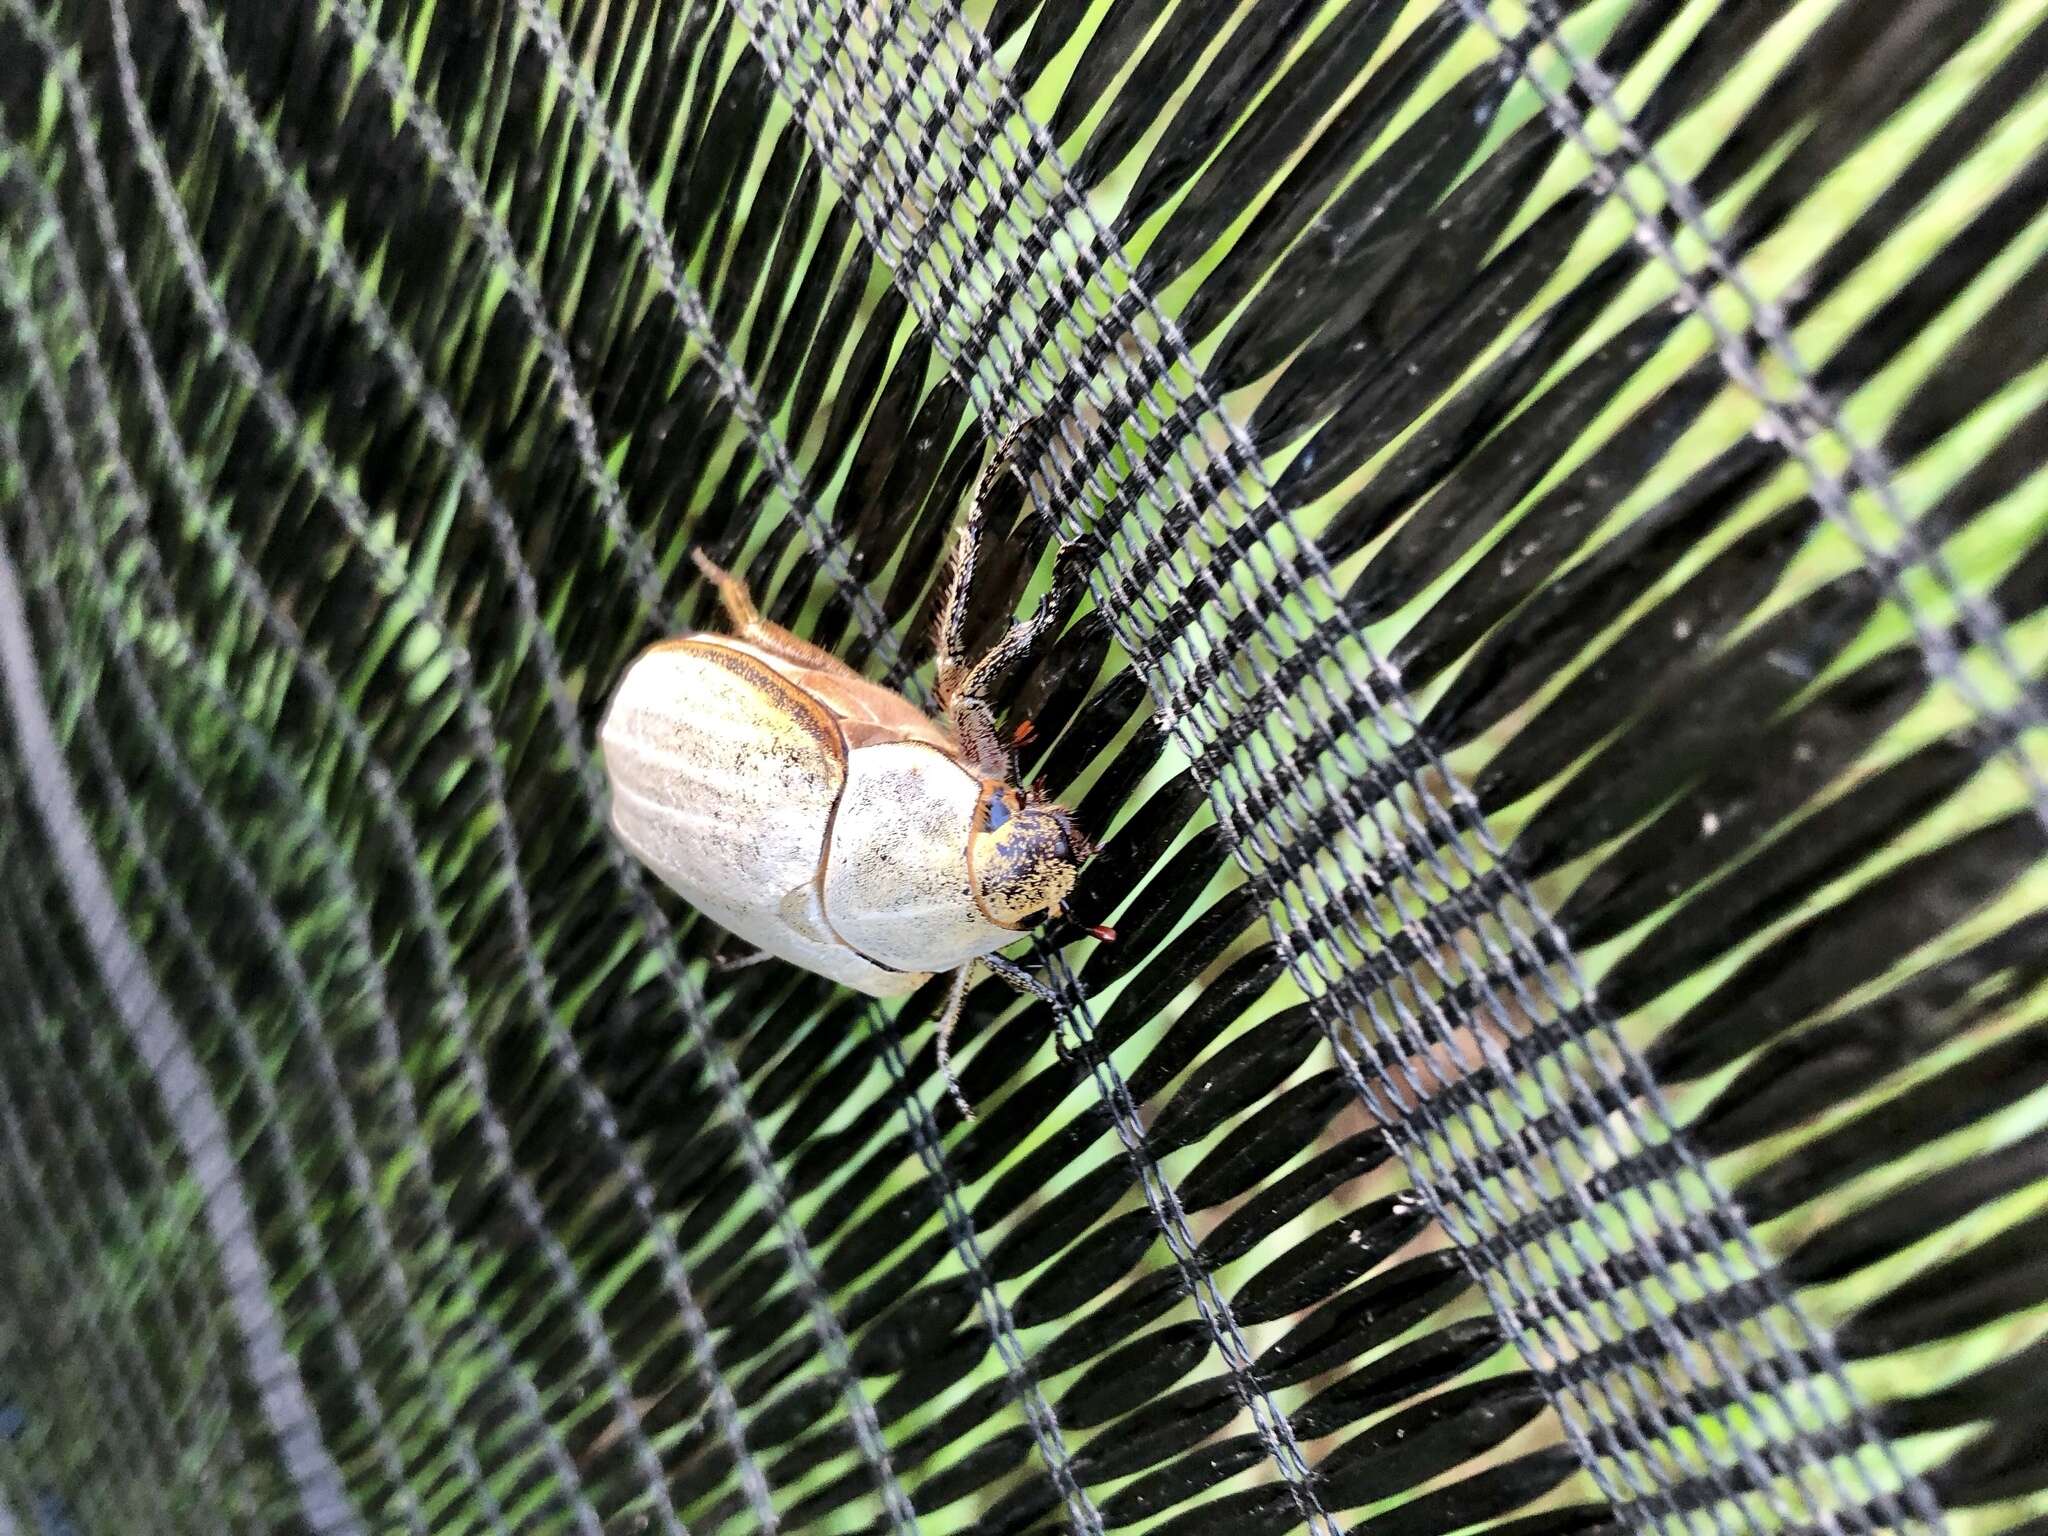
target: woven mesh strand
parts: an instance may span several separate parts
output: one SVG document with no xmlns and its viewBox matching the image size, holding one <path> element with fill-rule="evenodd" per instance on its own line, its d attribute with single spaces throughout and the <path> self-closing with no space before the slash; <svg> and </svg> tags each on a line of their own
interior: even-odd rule
<svg viewBox="0 0 2048 1536">
<path fill-rule="evenodd" d="M 2040 0 L 1249 0 L 420 2 L 0 1 L 0 1533 L 1231 1533 L 2048 1531 L 2048 779 L 2048 476 L 2048 4 Z M 928 643 L 949 536 L 994 440 L 1020 432 L 1020 463 L 978 574 L 978 640 L 1039 599 L 1060 540 L 1087 569 L 1079 615 L 1004 691 L 1025 760 L 1103 845 L 1061 923 L 1016 950 L 1061 1001 L 978 983 L 954 1045 L 973 1123 L 946 1096 L 930 1028 L 944 985 L 879 1005 L 780 964 L 722 968 L 732 942 L 637 867 L 610 835 L 594 727 L 626 662 L 653 638 L 717 622 L 692 545 L 746 577 L 768 616 L 930 704 Z"/>
</svg>

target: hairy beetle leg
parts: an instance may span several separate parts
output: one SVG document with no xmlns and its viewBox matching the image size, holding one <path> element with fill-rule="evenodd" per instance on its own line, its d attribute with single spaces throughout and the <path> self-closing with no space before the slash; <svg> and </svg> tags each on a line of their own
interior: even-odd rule
<svg viewBox="0 0 2048 1536">
<path fill-rule="evenodd" d="M 1061 1029 L 1057 1011 L 1062 1001 L 1061 996 L 1051 985 L 1019 965 L 995 955 L 982 957 L 981 962 L 1014 988 L 1043 1000 L 1055 1008 L 1054 1026 L 1051 1037 L 1057 1060 L 1063 1065 L 1071 1065 L 1076 1056 Z"/>
<path fill-rule="evenodd" d="M 950 1094 L 959 1109 L 964 1121 L 972 1122 L 977 1118 L 959 1085 L 952 1067 L 950 1051 L 950 1037 L 962 1013 L 975 962 L 970 961 L 954 971 L 945 1003 L 936 1027 L 937 1062 Z"/>
<path fill-rule="evenodd" d="M 1014 774 L 1014 749 L 1024 737 L 1005 742 L 997 728 L 992 696 L 999 683 L 1064 626 L 1085 586 L 1085 572 L 1098 555 L 1095 541 L 1086 538 L 1062 540 L 1055 552 L 1051 587 L 1032 616 L 1016 623 L 981 657 L 970 660 L 965 651 L 970 594 L 981 540 L 990 522 L 1021 508 L 1029 472 L 1019 454 L 1035 423 L 1028 421 L 1001 440 L 978 483 L 955 546 L 951 571 L 935 637 L 938 704 L 953 726 L 964 759 L 986 777 L 1008 780 Z"/>
<path fill-rule="evenodd" d="M 954 972 L 946 1001 L 937 1024 L 937 1060 L 950 1092 L 965 1121 L 973 1121 L 977 1118 L 959 1086 L 951 1065 L 950 1038 L 964 1009 L 964 1002 L 976 967 L 981 965 L 1013 987 L 1057 1007 L 1062 1002 L 1061 995 L 1051 985 L 1015 963 L 993 953 L 968 962 Z M 1055 1034 L 1055 1045 L 1064 1052 L 1064 1045 Z"/>
<path fill-rule="evenodd" d="M 747 584 L 721 567 L 699 548 L 693 547 L 690 552 L 693 560 L 702 575 L 713 584 L 719 595 L 721 606 L 734 631 L 741 633 L 764 622 L 754 604 Z"/>
<path fill-rule="evenodd" d="M 980 957 L 979 962 L 1018 991 L 1027 993 L 1056 1007 L 1062 1002 L 1062 996 L 1051 985 L 1019 965 L 998 955 L 992 954 Z"/>
<path fill-rule="evenodd" d="M 1068 540 L 1057 547 L 1053 584 L 1030 617 L 1012 624 L 991 648 L 969 667 L 960 659 L 942 657 L 939 674 L 938 701 L 954 728 L 964 758 L 986 777 L 1012 779 L 1015 773 L 1014 748 L 1029 737 L 1031 726 L 1005 742 L 997 726 L 994 694 L 1001 682 L 1034 657 L 1043 644 L 1058 634 L 1070 618 L 1084 585 L 1075 573 L 1080 551 L 1093 547 L 1083 540 Z"/>
<path fill-rule="evenodd" d="M 1019 450 L 1035 423 L 1028 420 L 1002 438 L 974 488 L 964 523 L 954 545 L 946 594 L 936 628 L 935 645 L 939 691 L 942 702 L 969 670 L 965 636 L 975 567 L 985 523 L 1000 501 L 1011 513 L 1021 506 L 1025 491 L 1024 476 L 1016 472 Z"/>
<path fill-rule="evenodd" d="M 693 547 L 690 553 L 699 570 L 717 589 L 722 608 L 735 637 L 784 661 L 837 676 L 857 678 L 861 675 L 839 658 L 763 617 L 755 606 L 746 582 L 723 569 L 699 548 Z"/>
<path fill-rule="evenodd" d="M 753 949 L 738 953 L 716 955 L 711 958 L 710 969 L 715 974 L 727 974 L 751 967 L 773 958 L 769 950 Z"/>
</svg>

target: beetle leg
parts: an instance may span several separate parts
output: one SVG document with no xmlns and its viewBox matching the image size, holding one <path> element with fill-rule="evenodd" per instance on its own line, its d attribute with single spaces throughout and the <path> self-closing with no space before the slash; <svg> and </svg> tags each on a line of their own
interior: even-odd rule
<svg viewBox="0 0 2048 1536">
<path fill-rule="evenodd" d="M 1061 995 L 1048 983 L 1016 963 L 995 954 L 980 956 L 980 961 L 993 973 L 1018 991 L 1027 993 L 1056 1007 L 1062 1003 Z"/>
<path fill-rule="evenodd" d="M 950 1037 L 961 1016 L 975 966 L 982 966 L 1015 988 L 1057 1007 L 1063 1002 L 1060 994 L 1049 984 L 1014 962 L 995 954 L 988 954 L 969 961 L 954 972 L 946 1001 L 937 1024 L 937 1060 L 950 1092 L 964 1119 L 971 1122 L 977 1118 L 961 1090 L 952 1069 L 950 1051 Z"/>
<path fill-rule="evenodd" d="M 1056 549 L 1051 587 L 1029 617 L 1013 624 L 993 646 L 969 668 L 949 679 L 942 667 L 939 697 L 965 755 L 983 776 L 1012 781 L 1015 775 L 1014 746 L 1029 733 L 1020 732 L 1012 741 L 1005 741 L 996 726 L 993 695 L 1002 680 L 1034 656 L 1047 639 L 1057 634 L 1070 617 L 1086 582 L 1082 574 L 1092 551 L 1091 540 L 1063 540 Z"/>
<path fill-rule="evenodd" d="M 759 648 L 770 655 L 794 664 L 837 675 L 857 678 L 861 675 L 838 657 L 761 616 L 753 602 L 747 584 L 712 561 L 701 549 L 693 547 L 690 554 L 702 574 L 715 585 L 734 637 Z"/>
<path fill-rule="evenodd" d="M 700 572 L 715 585 L 728 621 L 736 633 L 741 634 L 764 623 L 754 604 L 748 587 L 744 580 L 734 576 L 716 563 L 700 548 L 692 547 L 691 555 Z"/>
<path fill-rule="evenodd" d="M 962 1013 L 975 962 L 971 960 L 954 971 L 946 1001 L 937 1024 L 937 1061 L 951 1096 L 960 1110 L 963 1120 L 971 1122 L 977 1117 L 960 1088 L 952 1068 L 950 1052 L 950 1037 Z"/>
<path fill-rule="evenodd" d="M 768 950 L 755 949 L 739 954 L 714 956 L 709 964 L 714 974 L 725 974 L 748 968 L 773 958 Z"/>
<path fill-rule="evenodd" d="M 996 975 L 1013 987 L 1046 1002 L 1057 1010 L 1063 1001 L 1060 995 L 1051 985 L 1021 966 L 998 955 L 986 955 L 981 960 Z M 1063 1066 L 1071 1063 L 1072 1053 L 1057 1025 L 1056 1019 L 1052 1040 L 1056 1056 Z"/>
<path fill-rule="evenodd" d="M 998 507 L 1013 514 L 1021 505 L 1026 490 L 1018 459 L 1019 451 L 1035 420 L 1028 420 L 1002 438 L 976 484 L 962 527 L 955 541 L 946 592 L 935 632 L 938 694 L 942 709 L 971 668 L 965 650 L 975 565 L 984 528 Z"/>
</svg>

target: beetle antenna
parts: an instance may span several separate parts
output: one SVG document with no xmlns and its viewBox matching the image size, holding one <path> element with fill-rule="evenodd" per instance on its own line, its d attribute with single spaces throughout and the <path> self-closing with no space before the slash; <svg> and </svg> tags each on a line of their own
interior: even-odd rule
<svg viewBox="0 0 2048 1536">
<path fill-rule="evenodd" d="M 963 1093 L 953 1072 L 950 1051 L 950 1037 L 961 1015 L 975 962 L 970 960 L 955 971 L 944 1008 L 937 1024 L 937 1061 L 951 1096 L 965 1121 L 973 1122 L 977 1117 Z"/>
</svg>

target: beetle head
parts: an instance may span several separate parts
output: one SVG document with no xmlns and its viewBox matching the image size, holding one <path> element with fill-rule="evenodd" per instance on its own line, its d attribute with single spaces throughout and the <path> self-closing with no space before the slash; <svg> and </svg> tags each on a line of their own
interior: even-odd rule
<svg viewBox="0 0 2048 1536">
<path fill-rule="evenodd" d="M 968 870 L 977 903 L 990 919 L 1006 927 L 1020 927 L 1042 914 L 1057 915 L 1076 882 L 1081 865 L 1096 852 L 1065 809 L 1034 794 L 1027 795 L 1010 785 L 990 782 L 984 788 L 968 853 Z"/>
</svg>

